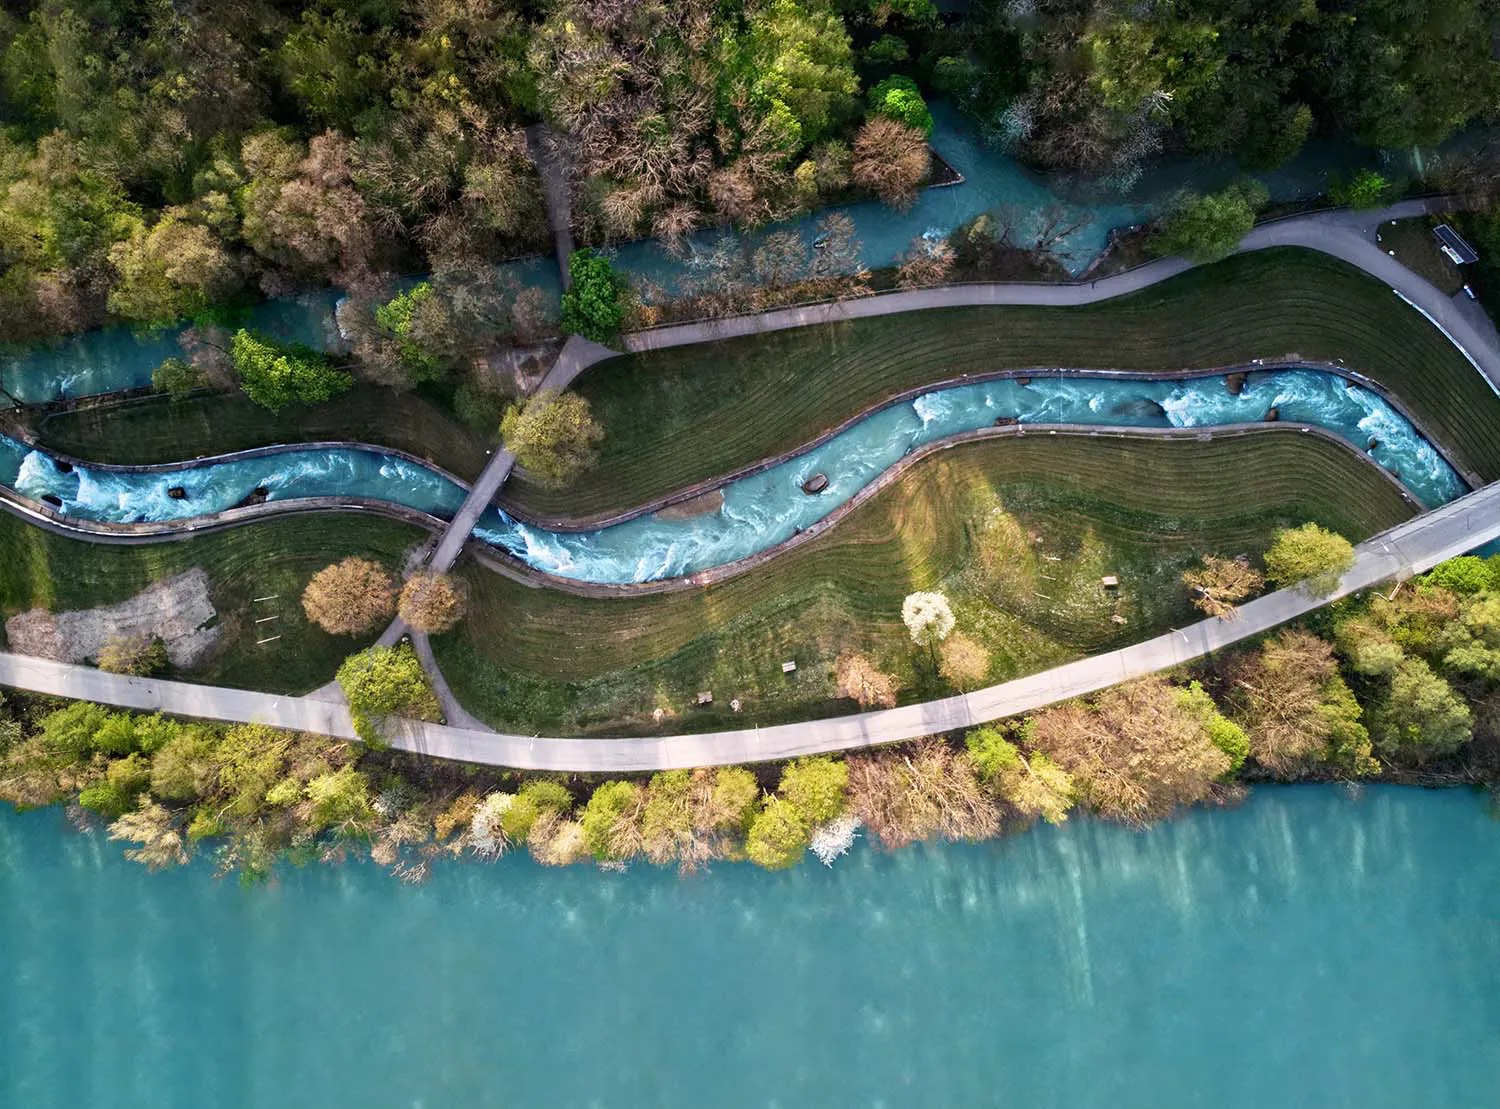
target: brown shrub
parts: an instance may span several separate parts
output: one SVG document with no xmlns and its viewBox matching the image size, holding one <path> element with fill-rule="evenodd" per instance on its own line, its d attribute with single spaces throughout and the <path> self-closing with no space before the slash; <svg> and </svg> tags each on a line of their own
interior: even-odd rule
<svg viewBox="0 0 1500 1109">
<path fill-rule="evenodd" d="M 997 835 L 1000 825 L 999 810 L 993 798 L 977 778 L 972 760 L 942 742 L 929 739 L 910 747 L 852 755 L 847 760 L 849 771 L 849 808 L 886 847 L 893 849 L 926 839 L 975 840 Z"/>
<path fill-rule="evenodd" d="M 929 173 L 930 155 L 927 139 L 918 129 L 884 116 L 876 116 L 864 124 L 855 140 L 852 176 L 856 185 L 876 194 L 885 203 L 905 208 L 913 203 L 917 192 Z"/>
<path fill-rule="evenodd" d="M 839 696 L 855 700 L 862 708 L 880 707 L 887 708 L 895 706 L 896 698 L 894 680 L 890 675 L 880 670 L 864 655 L 851 652 L 840 656 L 836 664 L 836 676 Z"/>
<path fill-rule="evenodd" d="M 464 598 L 457 581 L 448 574 L 419 573 L 407 580 L 400 593 L 398 611 L 402 619 L 415 630 L 429 634 L 437 634 L 450 630 L 460 621 L 464 613 Z"/>
</svg>

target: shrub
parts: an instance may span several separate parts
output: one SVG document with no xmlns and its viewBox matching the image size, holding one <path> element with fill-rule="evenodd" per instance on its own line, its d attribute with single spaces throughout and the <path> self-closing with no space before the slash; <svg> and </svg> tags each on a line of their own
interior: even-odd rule
<svg viewBox="0 0 1500 1109">
<path fill-rule="evenodd" d="M 848 767 L 844 762 L 827 757 L 811 757 L 794 760 L 783 771 L 779 787 L 779 795 L 799 812 L 809 826 L 825 823 L 840 815 L 844 810 L 847 801 Z"/>
<path fill-rule="evenodd" d="M 1184 194 L 1151 240 L 1152 249 L 1160 255 L 1181 255 L 1200 263 L 1216 261 L 1234 252 L 1239 243 L 1254 225 L 1256 214 L 1267 202 L 1268 194 L 1264 186 L 1252 181 L 1233 185 L 1218 193 L 1205 196 Z"/>
<path fill-rule="evenodd" d="M 379 744 L 378 724 L 387 716 L 400 715 L 421 719 L 436 719 L 439 707 L 419 661 L 409 645 L 403 644 L 396 647 L 374 647 L 349 657 L 339 668 L 336 678 L 348 701 L 356 732 L 363 741 L 370 744 Z"/>
<path fill-rule="evenodd" d="M 857 653 L 847 653 L 840 656 L 835 667 L 837 687 L 839 696 L 852 699 L 863 708 L 880 707 L 887 708 L 895 706 L 896 696 L 894 680 L 890 675 L 880 670 L 864 655 Z"/>
<path fill-rule="evenodd" d="M 629 858 L 640 850 L 639 822 L 642 796 L 639 787 L 629 781 L 608 781 L 597 787 L 586 805 L 581 817 L 584 839 L 589 853 L 597 860 L 615 860 Z"/>
<path fill-rule="evenodd" d="M 957 689 L 967 691 L 983 684 L 988 675 L 991 663 L 990 652 L 973 638 L 963 633 L 954 633 L 940 645 L 939 672 L 944 679 Z"/>
<path fill-rule="evenodd" d="M 746 855 L 753 862 L 767 869 L 785 869 L 797 864 L 809 846 L 810 829 L 805 817 L 794 805 L 774 797 L 769 797 L 751 822 L 746 842 Z"/>
<path fill-rule="evenodd" d="M 142 677 L 149 676 L 165 670 L 169 663 L 166 647 L 161 638 L 156 636 L 111 636 L 102 646 L 97 661 L 98 668 L 107 672 Z"/>
<path fill-rule="evenodd" d="M 1464 555 L 1439 564 L 1423 577 L 1423 583 L 1438 586 L 1459 594 L 1469 595 L 1483 591 L 1500 588 L 1500 558 L 1485 559 L 1474 555 Z"/>
</svg>

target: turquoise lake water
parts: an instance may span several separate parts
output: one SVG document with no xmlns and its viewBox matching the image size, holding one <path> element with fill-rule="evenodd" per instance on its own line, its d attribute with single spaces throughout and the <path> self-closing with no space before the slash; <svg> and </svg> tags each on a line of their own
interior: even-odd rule
<svg viewBox="0 0 1500 1109">
<path fill-rule="evenodd" d="M 583 867 L 546 872 L 521 859 L 440 866 L 426 886 L 406 888 L 368 864 L 294 871 L 263 890 L 213 880 L 207 864 L 155 876 L 121 859 L 119 845 L 74 833 L 57 811 L 0 817 L 0 1105 L 21 1107 L 178 1107 L 737 1106 L 1322 1107 L 1365 1109 L 1492 1106 L 1500 1073 L 1500 829 L 1477 794 L 1371 787 L 1355 801 L 1337 787 L 1262 788 L 1241 809 L 1195 813 L 1145 834 L 1078 821 L 991 844 L 878 853 L 862 845 L 828 871 L 815 863 L 779 876 L 732 864 L 691 880 L 641 867 L 621 876 Z"/>
</svg>

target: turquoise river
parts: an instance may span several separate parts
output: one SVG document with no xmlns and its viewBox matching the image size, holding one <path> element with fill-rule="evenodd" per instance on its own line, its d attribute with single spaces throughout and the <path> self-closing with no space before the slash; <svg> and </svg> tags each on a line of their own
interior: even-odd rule
<svg viewBox="0 0 1500 1109">
<path fill-rule="evenodd" d="M 1080 821 L 988 844 L 878 852 L 861 843 L 830 870 L 814 863 L 779 876 L 732 864 L 688 880 L 644 867 L 615 875 L 584 867 L 544 872 L 523 859 L 440 865 L 425 886 L 405 887 L 368 864 L 308 867 L 262 889 L 214 879 L 207 863 L 157 875 L 122 860 L 119 845 L 71 830 L 58 810 L 0 817 L 0 1101 L 6 1107 L 320 1107 L 967 1107 L 1471 1107 L 1495 1104 L 1500 1071 L 1500 830 L 1477 793 L 1375 786 L 1353 796 L 1338 787 L 1264 788 L 1232 811 L 1198 811 L 1145 833 Z"/>
</svg>

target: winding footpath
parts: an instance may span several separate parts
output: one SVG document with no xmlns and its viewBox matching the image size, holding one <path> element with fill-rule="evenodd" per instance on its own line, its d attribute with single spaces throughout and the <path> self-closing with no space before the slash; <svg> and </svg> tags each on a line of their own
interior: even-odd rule
<svg viewBox="0 0 1500 1109">
<path fill-rule="evenodd" d="M 395 748 L 437 757 L 525 769 L 608 773 L 756 762 L 884 744 L 954 730 L 1029 711 L 1197 659 L 1303 615 L 1335 599 L 1391 579 L 1403 579 L 1500 537 L 1500 482 L 1372 538 L 1356 547 L 1356 562 L 1332 595 L 1316 598 L 1299 589 L 1281 590 L 1246 604 L 1232 621 L 1209 619 L 1147 641 L 968 694 L 893 709 L 772 727 L 650 738 L 578 739 L 504 734 L 468 727 L 395 720 L 388 738 Z M 353 739 L 354 733 L 346 706 L 320 697 L 294 697 L 152 679 L 133 678 L 22 655 L 0 654 L 0 684 L 136 709 L 233 722 L 256 722 Z"/>
<path fill-rule="evenodd" d="M 586 739 L 507 735 L 484 728 L 454 700 L 423 636 L 412 637 L 452 725 L 392 720 L 391 743 L 397 748 L 438 757 L 527 769 L 590 772 L 641 771 L 762 761 L 883 744 L 958 729 L 1032 710 L 1202 657 L 1313 611 L 1334 599 L 1392 579 L 1401 580 L 1500 537 L 1500 482 L 1372 538 L 1356 548 L 1356 562 L 1333 595 L 1315 598 L 1300 590 L 1281 590 L 1244 605 L 1234 621 L 1207 620 L 1129 647 L 963 695 L 892 709 L 774 727 L 648 738 Z M 95 669 L 13 654 L 0 654 L 0 684 L 118 706 L 226 721 L 253 722 L 354 739 L 350 716 L 335 686 L 299 697 L 108 674 Z M 776 310 L 752 316 L 664 327 L 625 336 L 624 350 L 639 352 L 901 312 L 979 305 L 1082 305 L 1138 291 L 1192 268 L 1184 259 L 1166 259 L 1097 281 L 1067 285 L 982 284 L 900 291 L 855 300 Z M 1314 249 L 1350 263 L 1391 287 L 1393 292 L 1439 327 L 1500 395 L 1500 344 L 1494 329 L 1386 254 L 1372 241 L 1378 223 L 1452 208 L 1439 199 L 1407 201 L 1378 212 L 1320 212 L 1268 223 L 1253 230 L 1238 247 L 1241 252 L 1288 245 Z M 430 547 L 427 568 L 446 571 L 462 552 L 481 513 L 491 503 L 516 463 L 513 453 L 501 450 L 487 464 L 458 513 Z M 560 393 L 581 373 L 618 352 L 574 336 L 533 394 L 539 398 Z M 378 640 L 387 646 L 409 632 L 398 619 Z"/>
</svg>

